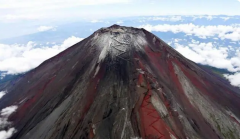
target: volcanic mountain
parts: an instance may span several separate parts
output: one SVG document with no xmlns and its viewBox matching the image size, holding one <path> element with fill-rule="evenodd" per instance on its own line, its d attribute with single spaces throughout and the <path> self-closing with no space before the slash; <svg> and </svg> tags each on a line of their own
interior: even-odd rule
<svg viewBox="0 0 240 139">
<path fill-rule="evenodd" d="M 0 126 L 2 130 L 8 131 L 11 129 L 13 135 L 9 138 L 16 139 L 240 139 L 240 91 L 216 75 L 206 70 L 199 67 L 198 65 L 184 57 L 160 39 L 147 31 L 142 29 L 114 25 L 110 27 L 99 29 L 87 38 L 48 60 L 47 60 L 40 65 L 12 83 L 5 85 L 4 89 L 8 92 L 0 101 L 0 109 L 14 107 L 15 111 L 7 117 L 8 124 L 4 126 Z"/>
</svg>

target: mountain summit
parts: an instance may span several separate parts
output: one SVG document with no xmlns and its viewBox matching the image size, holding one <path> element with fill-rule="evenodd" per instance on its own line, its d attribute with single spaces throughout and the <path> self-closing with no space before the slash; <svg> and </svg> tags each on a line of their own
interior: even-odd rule
<svg viewBox="0 0 240 139">
<path fill-rule="evenodd" d="M 0 109 L 2 109 L 15 106 L 15 112 L 8 116 L 9 125 L 1 126 L 1 130 L 7 130 L 11 129 L 14 134 L 10 137 L 13 139 L 240 139 L 240 99 L 239 90 L 233 87 L 221 78 L 214 74 L 201 68 L 193 62 L 187 59 L 157 37 L 143 29 L 139 29 L 114 25 L 110 27 L 100 29 L 87 38 L 64 51 L 52 58 L 44 62 L 38 67 L 27 73 L 24 77 L 20 78 L 13 83 L 5 87 L 8 93 L 0 100 Z"/>
</svg>

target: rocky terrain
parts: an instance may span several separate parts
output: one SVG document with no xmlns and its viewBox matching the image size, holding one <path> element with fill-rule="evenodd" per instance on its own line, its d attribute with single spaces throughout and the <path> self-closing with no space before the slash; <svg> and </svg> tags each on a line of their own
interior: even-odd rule
<svg viewBox="0 0 240 139">
<path fill-rule="evenodd" d="M 1 91 L 8 92 L 0 99 L 0 109 L 12 108 L 14 111 L 10 114 L 0 115 L 7 122 L 0 126 L 1 130 L 12 131 L 11 139 L 240 139 L 240 91 L 226 82 L 216 75 L 203 69 L 193 62 L 185 58 L 164 42 L 146 30 L 114 25 L 110 27 L 99 29 L 87 38 L 52 58 L 44 62 L 38 67 L 32 70 L 14 82 L 3 86 Z"/>
</svg>

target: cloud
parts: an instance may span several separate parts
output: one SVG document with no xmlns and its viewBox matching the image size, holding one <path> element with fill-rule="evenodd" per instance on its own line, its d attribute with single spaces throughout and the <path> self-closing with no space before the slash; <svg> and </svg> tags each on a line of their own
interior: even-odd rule
<svg viewBox="0 0 240 139">
<path fill-rule="evenodd" d="M 201 19 L 204 18 L 208 20 L 211 20 L 215 18 L 219 18 L 217 16 L 209 15 L 200 15 L 196 16 L 197 15 L 193 16 L 193 20 L 192 18 L 193 21 L 197 19 Z"/>
<path fill-rule="evenodd" d="M 40 32 L 42 32 L 50 30 L 55 30 L 55 27 L 51 26 L 41 26 L 36 29 Z"/>
<path fill-rule="evenodd" d="M 43 46 L 39 47 L 38 48 L 36 43 L 29 41 L 26 45 L 14 44 L 15 45 L 0 44 L 0 71 L 7 71 L 8 74 L 15 74 L 25 72 L 36 67 L 44 61 L 50 58 L 69 47 L 78 42 L 82 40 L 82 38 L 80 38 L 72 36 L 72 37 L 67 38 L 61 45 L 47 46 Z"/>
<path fill-rule="evenodd" d="M 1 116 L 8 117 L 9 116 L 14 112 L 15 112 L 18 107 L 19 106 L 12 105 L 14 106 L 10 106 L 5 108 L 1 110 Z"/>
<path fill-rule="evenodd" d="M 4 130 L 0 131 L 0 139 L 7 139 L 11 137 L 16 131 L 15 128 L 11 128 L 6 131 Z"/>
<path fill-rule="evenodd" d="M 8 117 L 17 110 L 18 106 L 14 105 L 12 106 L 10 106 L 5 108 L 1 110 L 0 115 L 0 129 L 3 129 L 7 126 L 11 125 L 11 122 L 8 121 Z"/>
<path fill-rule="evenodd" d="M 14 128 L 10 128 L 6 130 L 5 128 L 8 128 L 6 127 L 11 125 L 11 122 L 8 121 L 8 117 L 17 110 L 18 106 L 14 105 L 12 106 L 10 106 L 5 108 L 1 110 L 0 115 L 0 129 L 4 129 L 5 130 L 1 130 L 0 133 L 0 139 L 7 139 L 11 137 L 16 131 L 16 129 Z"/>
<path fill-rule="evenodd" d="M 174 43 L 175 49 L 183 55 L 194 62 L 208 65 L 219 68 L 226 69 L 232 72 L 235 72 L 240 71 L 240 57 L 239 50 L 237 50 L 234 56 L 230 57 L 229 52 L 230 50 L 231 52 L 231 47 L 217 47 L 211 42 L 206 43 L 202 43 L 193 40 L 193 41 L 186 46 L 178 43 Z"/>
<path fill-rule="evenodd" d="M 184 33 L 188 35 L 194 35 L 200 38 L 214 37 L 215 36 L 219 37 L 221 39 L 229 39 L 233 41 L 240 41 L 240 25 L 237 24 L 233 25 L 226 25 L 208 26 L 201 26 L 190 23 L 191 24 L 185 24 L 173 25 L 167 24 L 155 25 L 148 25 L 150 24 L 140 26 L 140 28 L 144 28 L 149 31 L 166 32 L 180 33 L 180 32 Z"/>
<path fill-rule="evenodd" d="M 121 24 L 123 24 L 123 21 L 117 21 L 116 23 L 120 25 Z"/>
<path fill-rule="evenodd" d="M 92 23 L 98 23 L 103 22 L 103 21 L 95 19 L 90 21 Z"/>
<path fill-rule="evenodd" d="M 161 17 L 150 17 L 149 20 L 154 20 L 167 21 L 175 22 L 179 21 L 183 21 L 182 17 L 180 16 L 166 16 L 168 17 L 164 16 L 159 16 Z"/>
<path fill-rule="evenodd" d="M 212 20 L 214 17 L 210 15 L 209 15 L 205 18 L 208 20 Z"/>
<path fill-rule="evenodd" d="M 0 73 L 0 80 L 4 78 L 6 75 L 6 73 Z"/>
<path fill-rule="evenodd" d="M 224 75 L 230 82 L 233 86 L 237 86 L 240 87 L 240 72 L 238 72 L 232 75 L 226 75 L 228 74 Z"/>
<path fill-rule="evenodd" d="M 6 71 L 13 74 L 16 73 L 24 72 L 36 67 L 37 66 L 45 60 L 55 55 L 76 43 L 82 40 L 82 38 L 80 38 L 72 36 L 63 41 L 64 42 L 60 45 L 55 45 L 51 47 L 49 46 L 39 47 L 35 47 L 38 45 L 33 42 L 29 42 L 25 45 L 22 45 L 18 44 L 12 45 L 0 44 L 0 71 Z M 8 117 L 17 110 L 18 106 L 14 105 L 5 108 L 0 111 L 0 139 L 7 139 L 11 137 L 15 132 L 16 134 L 16 129 L 12 127 L 10 127 L 12 123 L 8 121 Z M 0 94 L 0 98 L 6 94 L 6 91 L 1 91 Z"/>
<path fill-rule="evenodd" d="M 229 17 L 219 17 L 225 21 L 229 20 L 231 18 Z"/>
<path fill-rule="evenodd" d="M 0 91 L 0 100 L 6 93 L 6 91 Z"/>
<path fill-rule="evenodd" d="M 180 43 L 178 39 L 175 39 L 175 40 L 171 42 L 172 46 L 185 57 L 197 63 L 203 64 L 205 65 L 209 65 L 217 68 L 226 69 L 232 72 L 237 72 L 233 75 L 225 75 L 225 77 L 229 80 L 232 85 L 240 87 L 240 49 L 233 48 L 232 46 L 224 47 L 215 46 L 215 44 L 211 42 L 206 43 L 202 43 L 198 41 L 194 40 L 192 40 L 189 44 L 185 45 Z M 232 52 L 235 54 L 230 54 L 230 52 Z"/>
</svg>

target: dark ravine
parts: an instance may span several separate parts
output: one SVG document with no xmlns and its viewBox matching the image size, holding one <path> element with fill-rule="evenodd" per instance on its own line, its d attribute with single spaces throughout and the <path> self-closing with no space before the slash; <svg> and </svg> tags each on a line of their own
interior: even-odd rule
<svg viewBox="0 0 240 139">
<path fill-rule="evenodd" d="M 157 37 L 143 29 L 139 29 L 114 25 L 108 28 L 104 28 L 100 29 L 87 38 L 50 59 L 44 62 L 38 67 L 26 74 L 24 77 L 17 80 L 14 85 L 10 84 L 4 87 L 8 92 L 0 101 L 0 110 L 9 106 L 18 106 L 17 111 L 10 115 L 8 119 L 13 124 L 4 128 L 6 130 L 14 127 L 16 132 L 11 137 L 11 139 L 141 139 L 240 139 L 240 91 L 228 83 L 224 82 L 218 77 L 207 72 L 193 62 L 185 58 Z"/>
</svg>

